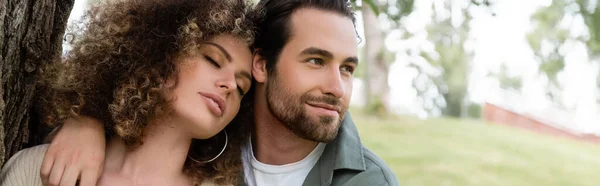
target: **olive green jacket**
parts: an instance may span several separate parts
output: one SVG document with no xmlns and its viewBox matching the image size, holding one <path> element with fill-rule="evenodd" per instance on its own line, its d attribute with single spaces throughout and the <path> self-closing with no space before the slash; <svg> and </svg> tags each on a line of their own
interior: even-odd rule
<svg viewBox="0 0 600 186">
<path fill-rule="evenodd" d="M 384 161 L 368 149 L 364 147 L 360 140 L 357 129 L 348 111 L 337 136 L 332 142 L 327 144 L 323 153 L 318 161 L 308 174 L 304 181 L 303 186 L 400 186 L 394 174 Z M 242 181 L 241 185 L 247 185 Z"/>
</svg>

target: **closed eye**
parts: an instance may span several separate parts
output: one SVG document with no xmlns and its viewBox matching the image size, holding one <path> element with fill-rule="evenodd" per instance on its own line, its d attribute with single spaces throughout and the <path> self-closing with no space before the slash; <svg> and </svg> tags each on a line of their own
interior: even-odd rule
<svg viewBox="0 0 600 186">
<path fill-rule="evenodd" d="M 244 96 L 245 94 L 243 90 L 240 86 L 237 86 L 237 89 L 240 95 L 240 96 Z"/>
<path fill-rule="evenodd" d="M 214 59 L 207 55 L 204 55 L 205 60 L 206 60 L 213 65 L 218 68 L 222 68 L 221 67 Z"/>
</svg>

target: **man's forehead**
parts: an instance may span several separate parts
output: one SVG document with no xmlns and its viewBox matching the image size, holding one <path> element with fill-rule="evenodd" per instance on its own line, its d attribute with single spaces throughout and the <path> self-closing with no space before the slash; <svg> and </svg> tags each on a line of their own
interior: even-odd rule
<svg viewBox="0 0 600 186">
<path fill-rule="evenodd" d="M 356 34 L 354 24 L 351 18 L 331 10 L 324 10 L 316 8 L 302 8 L 294 12 L 291 16 L 291 20 L 292 30 L 294 30 L 304 26 L 312 26 L 311 28 L 340 28 L 347 29 L 342 32 L 356 37 Z"/>
<path fill-rule="evenodd" d="M 354 25 L 351 19 L 340 14 L 330 11 L 322 10 L 314 8 L 304 8 L 294 13 L 291 20 L 290 41 L 288 44 L 295 44 L 301 50 L 311 47 L 327 50 L 335 55 L 335 57 L 347 57 L 356 56 L 357 51 L 358 39 L 355 34 Z"/>
</svg>

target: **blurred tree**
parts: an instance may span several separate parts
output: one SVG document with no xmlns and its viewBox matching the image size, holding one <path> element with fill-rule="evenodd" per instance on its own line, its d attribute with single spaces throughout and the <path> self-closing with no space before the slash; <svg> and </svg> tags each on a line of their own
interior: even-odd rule
<svg viewBox="0 0 600 186">
<path fill-rule="evenodd" d="M 577 0 L 576 3 L 580 6 L 580 11 L 584 20 L 584 22 L 588 28 L 589 38 L 583 38 L 586 43 L 588 47 L 588 53 L 591 59 L 596 60 L 600 63 L 600 0 Z M 596 102 L 600 105 L 600 73 L 599 73 L 596 80 L 596 85 L 597 91 Z"/>
<path fill-rule="evenodd" d="M 558 73 L 564 69 L 564 55 L 559 51 L 569 37 L 569 30 L 565 28 L 561 28 L 559 25 L 565 15 L 564 8 L 568 3 L 563 0 L 552 1 L 550 6 L 538 10 L 532 17 L 534 24 L 534 30 L 527 35 L 527 39 L 539 63 L 539 72 L 546 76 L 549 82 L 546 86 L 546 95 L 551 100 L 560 105 L 560 98 L 561 86 L 558 81 L 557 78 Z"/>
<path fill-rule="evenodd" d="M 411 12 L 414 2 L 413 0 L 352 0 L 353 7 L 362 13 L 362 18 L 364 30 L 364 38 L 362 38 L 365 43 L 363 58 L 361 60 L 364 71 L 360 71 L 365 83 L 364 88 L 366 104 L 366 111 L 373 114 L 384 115 L 389 112 L 389 99 L 390 89 L 388 83 L 388 77 L 390 64 L 394 61 L 389 52 L 385 49 L 384 44 L 385 37 L 390 30 L 384 30 L 381 25 L 380 21 L 389 21 L 392 29 L 402 29 L 399 23 L 401 18 Z"/>
<path fill-rule="evenodd" d="M 469 28 L 468 24 L 471 18 L 467 10 L 469 6 L 480 6 L 469 1 L 466 6 L 458 8 L 452 3 L 457 3 L 458 1 L 445 0 L 435 12 L 432 16 L 434 17 L 433 22 L 427 26 L 428 40 L 434 44 L 435 51 L 432 52 L 422 51 L 421 56 L 429 63 L 425 64 L 418 64 L 414 63 L 409 66 L 416 68 L 421 74 L 413 80 L 413 85 L 422 99 L 433 99 L 433 101 L 427 101 L 429 106 L 428 111 L 433 111 L 435 106 L 441 110 L 441 115 L 452 117 L 463 117 L 467 116 L 468 112 L 467 90 L 468 86 L 469 62 L 471 59 L 472 51 L 466 51 L 464 46 L 469 36 Z M 451 11 L 460 11 L 460 17 L 446 16 L 454 14 Z M 442 98 L 441 102 L 437 96 L 432 96 L 432 91 Z M 426 68 L 432 68 L 435 70 L 426 70 Z M 445 12 L 438 11 L 442 8 Z M 452 19 L 458 19 L 463 21 L 457 21 Z M 432 8 L 436 9 L 434 4 Z"/>
<path fill-rule="evenodd" d="M 490 73 L 488 76 L 494 78 L 498 80 L 501 88 L 503 89 L 507 89 L 520 90 L 522 86 L 522 81 L 520 77 L 514 76 L 509 75 L 508 71 L 508 67 L 504 64 L 502 64 L 499 69 L 499 72 Z"/>
<path fill-rule="evenodd" d="M 589 31 L 589 38 L 584 38 L 589 48 L 590 56 L 596 59 L 600 58 L 600 0 L 577 0 L 576 2 L 579 7 L 580 12 Z"/>
<path fill-rule="evenodd" d="M 482 105 L 473 103 L 469 105 L 468 110 L 468 117 L 471 118 L 480 119 L 482 115 Z"/>
<path fill-rule="evenodd" d="M 366 108 L 367 111 L 378 115 L 382 115 L 386 113 L 388 108 L 386 105 L 389 99 L 389 88 L 387 79 L 389 70 L 389 63 L 382 58 L 385 52 L 384 42 L 385 36 L 374 10 L 368 6 L 363 6 L 361 10 L 363 19 L 365 50 L 364 62 L 366 62 L 365 67 L 365 72 Z M 378 3 L 376 0 L 372 0 L 370 5 L 378 7 Z"/>
<path fill-rule="evenodd" d="M 560 102 L 559 95 L 561 91 L 561 86 L 557 80 L 557 74 L 564 69 L 564 65 L 565 52 L 560 49 L 569 41 L 577 41 L 585 43 L 588 48 L 588 55 L 591 60 L 600 60 L 600 2 L 597 0 L 553 0 L 549 6 L 541 8 L 532 16 L 535 25 L 534 29 L 527 37 L 529 43 L 540 64 L 539 71 L 547 77 L 550 82 L 547 86 L 547 95 L 555 102 Z M 570 26 L 559 26 L 568 15 L 574 17 L 581 16 L 587 28 L 587 34 L 580 36 L 571 34 Z M 600 76 L 597 79 L 597 86 L 600 93 Z"/>
</svg>

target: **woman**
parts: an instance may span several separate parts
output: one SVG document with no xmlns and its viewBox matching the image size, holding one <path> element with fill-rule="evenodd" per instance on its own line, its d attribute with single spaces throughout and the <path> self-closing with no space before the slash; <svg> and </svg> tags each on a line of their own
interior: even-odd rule
<svg viewBox="0 0 600 186">
<path fill-rule="evenodd" d="M 242 125 L 236 120 L 243 120 L 244 116 L 235 117 L 239 109 L 250 104 L 242 99 L 251 87 L 251 51 L 249 47 L 254 35 L 253 18 L 249 6 L 242 0 L 122 0 L 109 2 L 93 8 L 86 14 L 85 23 L 71 34 L 73 48 L 62 62 L 52 64 L 44 71 L 43 82 L 47 91 L 44 107 L 46 123 L 51 124 L 85 115 L 100 119 L 109 132 L 103 171 L 97 185 L 193 185 L 210 183 L 223 184 L 235 184 L 240 180 L 241 170 L 240 148 L 246 135 Z M 41 145 L 20 151 L 9 160 L 0 175 L 0 185 L 42 185 L 39 170 L 47 145 Z M 78 178 L 61 178 L 61 185 L 73 185 Z"/>
</svg>

